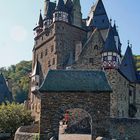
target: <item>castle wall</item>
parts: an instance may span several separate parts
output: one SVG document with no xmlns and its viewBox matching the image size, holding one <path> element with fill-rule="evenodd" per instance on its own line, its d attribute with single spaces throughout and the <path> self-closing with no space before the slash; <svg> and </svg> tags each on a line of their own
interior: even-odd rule
<svg viewBox="0 0 140 140">
<path fill-rule="evenodd" d="M 111 93 L 110 108 L 110 116 L 113 117 L 128 117 L 129 103 L 129 83 L 117 70 L 113 70 L 109 69 L 111 70 L 106 70 L 107 77 L 110 84 L 112 88 L 113 92 Z"/>
<path fill-rule="evenodd" d="M 136 119 L 120 118 L 120 119 L 118 118 L 114 118 L 110 120 L 110 133 L 111 137 L 117 140 L 139 140 L 140 138 L 140 120 Z"/>
<path fill-rule="evenodd" d="M 45 76 L 48 71 L 48 69 L 64 69 L 70 56 L 70 53 L 72 53 L 73 57 L 74 58 L 76 41 L 80 41 L 83 42 L 86 38 L 86 31 L 82 30 L 82 29 L 75 26 L 72 26 L 64 22 L 56 22 L 46 31 L 45 31 L 39 36 L 35 38 L 35 44 L 33 52 L 33 65 L 37 59 L 37 57 L 42 67 L 43 76 L 45 77 Z"/>
<path fill-rule="evenodd" d="M 101 53 L 103 46 L 103 39 L 99 31 L 97 30 L 95 30 L 90 36 L 86 43 L 84 44 L 83 49 L 80 55 L 78 60 L 77 60 L 73 66 L 74 69 L 90 69 L 101 70 L 102 68 L 102 60 Z"/>
<path fill-rule="evenodd" d="M 83 42 L 86 40 L 86 35 L 87 35 L 86 31 L 85 31 L 82 29 L 75 26 L 70 25 L 64 22 L 56 22 L 55 25 L 56 40 L 55 41 L 57 42 L 56 47 L 58 59 L 57 63 L 58 67 L 58 69 L 62 69 L 66 67 L 69 60 L 70 59 L 73 59 L 70 61 L 73 61 L 75 56 L 75 52 L 76 42 L 78 41 L 82 43 Z M 70 57 L 71 54 L 71 58 Z"/>
<path fill-rule="evenodd" d="M 48 139 L 52 136 L 54 136 L 57 138 L 59 130 L 59 122 L 63 115 L 67 109 L 72 109 L 77 108 L 82 109 L 88 112 L 90 116 L 92 128 L 92 135 L 94 136 L 98 136 L 106 134 L 106 132 L 110 132 L 108 131 L 109 127 L 107 125 L 106 121 L 109 116 L 110 112 L 110 93 L 100 93 L 80 92 L 75 92 L 77 93 L 71 92 L 62 92 L 56 93 L 58 92 L 54 92 L 46 93 L 48 92 L 44 93 L 41 93 L 41 111 L 40 126 L 41 140 L 50 140 Z M 104 130 L 105 131 L 100 131 L 100 130 Z"/>
<path fill-rule="evenodd" d="M 33 116 L 36 122 L 40 120 L 40 114 L 41 102 L 40 98 L 32 93 L 31 92 L 30 103 L 31 112 L 32 114 L 31 115 Z"/>
</svg>

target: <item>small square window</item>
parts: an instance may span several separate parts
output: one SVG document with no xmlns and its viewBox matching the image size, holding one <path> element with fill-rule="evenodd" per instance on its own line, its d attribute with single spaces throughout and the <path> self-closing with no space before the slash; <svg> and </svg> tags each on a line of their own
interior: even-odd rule
<svg viewBox="0 0 140 140">
<path fill-rule="evenodd" d="M 55 65 L 55 58 L 53 58 L 53 60 L 52 64 Z"/>
<path fill-rule="evenodd" d="M 46 48 L 45 53 L 46 56 L 48 54 L 48 50 Z"/>
<path fill-rule="evenodd" d="M 40 57 L 42 60 L 43 56 L 43 52 L 42 51 Z"/>
<path fill-rule="evenodd" d="M 49 59 L 48 64 L 49 68 L 51 66 L 50 61 Z"/>
<path fill-rule="evenodd" d="M 94 63 L 94 59 L 93 58 L 89 58 L 89 63 L 93 63 L 92 64 Z"/>
<path fill-rule="evenodd" d="M 113 56 L 112 59 L 114 61 L 118 60 L 117 59 L 116 56 Z"/>
<path fill-rule="evenodd" d="M 132 96 L 132 90 L 129 90 L 129 96 Z"/>
<path fill-rule="evenodd" d="M 107 56 L 104 56 L 103 59 L 103 61 L 107 61 Z"/>
<path fill-rule="evenodd" d="M 55 51 L 54 50 L 54 46 L 52 44 L 51 48 L 51 52 Z"/>
</svg>

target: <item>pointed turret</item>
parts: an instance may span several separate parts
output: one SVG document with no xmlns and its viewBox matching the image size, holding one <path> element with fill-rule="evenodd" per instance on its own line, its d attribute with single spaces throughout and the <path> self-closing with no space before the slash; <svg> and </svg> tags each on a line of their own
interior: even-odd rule
<svg viewBox="0 0 140 140">
<path fill-rule="evenodd" d="M 112 69 L 116 68 L 114 69 L 118 68 L 118 66 L 120 62 L 120 58 L 117 47 L 116 48 L 116 43 L 114 37 L 113 28 L 110 26 L 108 33 L 107 38 L 104 45 L 102 52 L 102 56 L 103 66 L 104 69 Z"/>
<path fill-rule="evenodd" d="M 73 14 L 73 25 L 80 27 L 82 27 L 82 18 L 81 7 L 80 0 L 73 0 L 73 9 L 72 14 L 73 12 L 72 16 Z"/>
<path fill-rule="evenodd" d="M 110 27 L 108 33 L 105 43 L 103 50 L 103 52 L 113 52 L 118 53 L 117 47 L 116 46 L 114 36 L 113 29 L 114 28 Z"/>
<path fill-rule="evenodd" d="M 132 50 L 129 44 L 128 45 L 128 46 L 122 61 L 120 66 L 119 69 L 122 74 L 131 82 L 136 82 L 137 81 L 136 74 L 136 69 L 134 61 L 134 56 L 133 58 Z"/>
<path fill-rule="evenodd" d="M 68 17 L 69 23 L 72 23 L 72 16 L 73 4 L 72 0 L 67 0 L 65 3 L 66 10 L 69 16 Z"/>
<path fill-rule="evenodd" d="M 51 0 L 44 0 L 44 17 L 46 17 L 47 16 L 48 8 L 50 1 Z"/>
<path fill-rule="evenodd" d="M 31 91 L 34 92 L 39 89 L 40 83 L 40 78 L 41 66 L 38 60 L 36 61 L 38 62 L 36 62 L 32 72 L 31 79 Z"/>
<path fill-rule="evenodd" d="M 43 28 L 43 18 L 41 12 L 40 13 L 38 25 L 39 27 Z"/>
<path fill-rule="evenodd" d="M 43 30 L 43 18 L 40 10 L 40 14 L 38 23 L 37 28 L 36 26 L 33 30 L 36 32 L 36 36 L 38 36 Z"/>
<path fill-rule="evenodd" d="M 44 29 L 46 29 L 52 24 L 53 18 L 53 12 L 55 11 L 56 3 L 50 2 L 50 0 L 45 0 L 44 5 Z"/>
<path fill-rule="evenodd" d="M 114 37 L 116 44 L 117 50 L 118 48 L 118 52 L 120 55 L 121 58 L 121 48 L 122 44 L 121 44 L 119 35 L 117 29 L 115 22 L 113 28 Z"/>
<path fill-rule="evenodd" d="M 102 0 L 98 0 L 96 4 L 93 6 L 92 7 L 87 20 L 87 26 L 91 26 L 95 28 L 101 29 L 105 29 L 109 28 L 109 20 L 105 9 L 103 4 Z"/>
<path fill-rule="evenodd" d="M 53 14 L 53 22 L 57 21 L 61 21 L 68 22 L 68 14 L 66 10 L 65 3 L 64 5 L 64 0 L 58 0 L 58 2 L 56 6 L 55 11 Z"/>
<path fill-rule="evenodd" d="M 57 7 L 56 5 L 56 10 L 65 12 L 66 11 L 65 7 L 64 0 L 58 0 Z"/>
</svg>

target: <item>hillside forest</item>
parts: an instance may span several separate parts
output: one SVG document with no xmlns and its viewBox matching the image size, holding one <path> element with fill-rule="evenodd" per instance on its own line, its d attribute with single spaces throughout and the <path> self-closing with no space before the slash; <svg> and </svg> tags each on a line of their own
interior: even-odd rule
<svg viewBox="0 0 140 140">
<path fill-rule="evenodd" d="M 32 62 L 30 61 L 21 61 L 21 62 L 15 65 L 11 65 L 10 67 L 6 68 L 4 67 L 0 68 L 0 72 L 4 75 L 7 80 L 8 78 L 9 84 L 9 85 L 11 89 L 14 99 L 15 102 L 22 103 L 27 99 L 28 94 L 29 90 L 29 86 L 30 80 L 29 75 L 31 72 Z"/>
</svg>

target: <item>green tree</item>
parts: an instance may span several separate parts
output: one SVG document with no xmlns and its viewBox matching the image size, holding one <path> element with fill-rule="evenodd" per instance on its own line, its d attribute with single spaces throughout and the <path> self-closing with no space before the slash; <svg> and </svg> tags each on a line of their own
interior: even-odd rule
<svg viewBox="0 0 140 140">
<path fill-rule="evenodd" d="M 23 104 L 18 104 L 14 103 L 10 104 L 8 102 L 6 106 L 5 104 L 0 105 L 0 128 L 3 132 L 7 133 L 11 133 L 11 136 L 13 136 L 18 128 L 21 126 L 28 125 L 34 120 L 32 119 L 30 111 L 29 111 L 25 109 Z"/>
<path fill-rule="evenodd" d="M 0 68 L 0 73 L 1 71 L 8 80 L 9 78 L 10 84 L 10 86 L 12 91 L 13 97 L 14 95 L 15 102 L 22 103 L 27 99 L 27 97 L 29 90 L 29 84 L 30 82 L 29 75 L 31 72 L 32 62 L 30 61 L 21 61 L 21 62 L 15 65 L 11 65 L 10 67 L 6 68 L 4 67 Z"/>
</svg>

